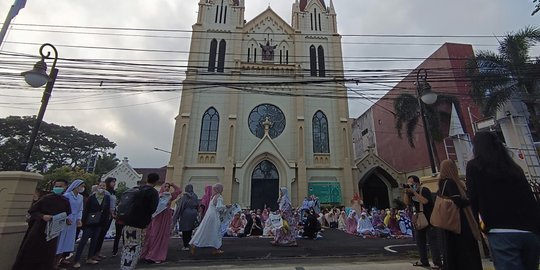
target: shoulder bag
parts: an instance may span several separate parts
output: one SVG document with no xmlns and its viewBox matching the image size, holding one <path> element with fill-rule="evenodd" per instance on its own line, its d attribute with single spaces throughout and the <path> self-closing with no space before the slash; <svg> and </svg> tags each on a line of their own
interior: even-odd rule
<svg viewBox="0 0 540 270">
<path fill-rule="evenodd" d="M 434 205 L 434 209 L 430 218 L 430 223 L 434 226 L 457 234 L 461 233 L 460 211 L 457 205 L 448 197 L 443 195 L 446 185 L 448 181 L 454 181 L 446 179 L 442 190 L 438 192 Z"/>
<path fill-rule="evenodd" d="M 420 201 L 419 203 L 420 207 L 419 212 L 415 213 L 413 216 L 413 224 L 415 229 L 417 230 L 421 230 L 429 226 L 429 223 L 423 211 L 423 205 Z"/>
</svg>

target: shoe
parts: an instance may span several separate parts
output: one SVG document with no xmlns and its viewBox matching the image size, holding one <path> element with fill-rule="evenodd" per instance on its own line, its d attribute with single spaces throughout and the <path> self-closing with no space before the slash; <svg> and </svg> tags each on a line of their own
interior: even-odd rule
<svg viewBox="0 0 540 270">
<path fill-rule="evenodd" d="M 96 257 L 102 260 L 106 258 L 107 258 L 107 256 L 101 255 L 97 255 Z"/>
<path fill-rule="evenodd" d="M 224 251 L 219 249 L 212 251 L 212 254 L 215 255 L 220 255 L 224 253 Z"/>
<path fill-rule="evenodd" d="M 117 252 L 113 252 L 112 255 L 112 257 L 116 257 L 117 256 Z"/>
<path fill-rule="evenodd" d="M 184 247 L 180 250 L 184 251 L 188 251 L 191 249 L 188 247 Z"/>
<path fill-rule="evenodd" d="M 99 261 L 91 259 L 90 259 L 86 260 L 87 265 L 88 264 L 90 264 L 94 265 L 99 263 Z"/>
<path fill-rule="evenodd" d="M 78 262 L 76 262 L 72 267 L 77 269 L 81 267 L 81 264 Z"/>
</svg>

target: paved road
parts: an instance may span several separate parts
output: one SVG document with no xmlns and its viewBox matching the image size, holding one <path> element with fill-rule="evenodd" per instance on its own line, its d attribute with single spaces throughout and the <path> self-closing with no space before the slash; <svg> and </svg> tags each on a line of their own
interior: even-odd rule
<svg viewBox="0 0 540 270">
<path fill-rule="evenodd" d="M 411 239 L 365 239 L 332 229 L 324 232 L 324 238 L 315 240 L 299 239 L 297 247 L 275 247 L 270 244 L 271 239 L 265 238 L 224 238 L 222 249 L 226 252 L 221 255 L 212 255 L 210 249 L 198 249 L 196 254 L 192 256 L 186 251 L 181 251 L 180 239 L 173 237 L 170 241 L 167 263 L 160 265 L 139 264 L 137 269 L 235 269 L 250 269 L 264 267 L 285 267 L 281 269 L 296 269 L 290 265 L 298 265 L 298 270 L 302 270 L 304 265 L 312 264 L 323 265 L 329 263 L 349 263 L 353 264 L 371 262 L 402 261 L 406 262 L 415 260 L 415 248 Z M 97 266 L 83 265 L 83 269 L 118 269 L 120 257 L 108 257 Z M 108 240 L 103 247 L 104 255 L 111 255 L 112 243 Z M 385 250 L 386 246 L 392 246 L 391 251 Z M 321 269 L 323 268 L 303 268 L 306 269 Z"/>
</svg>

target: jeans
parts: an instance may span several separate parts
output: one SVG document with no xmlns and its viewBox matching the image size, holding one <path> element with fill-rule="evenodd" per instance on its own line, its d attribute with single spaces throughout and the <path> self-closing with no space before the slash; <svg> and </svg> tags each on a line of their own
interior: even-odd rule
<svg viewBox="0 0 540 270">
<path fill-rule="evenodd" d="M 540 251 L 540 241 L 539 236 L 532 233 L 489 233 L 488 236 L 489 243 L 495 268 L 498 270 L 538 270 L 539 257 Z"/>
<path fill-rule="evenodd" d="M 442 266 L 440 249 L 437 232 L 435 228 L 431 226 L 429 226 L 421 230 L 416 230 L 416 245 L 417 245 L 420 257 L 420 263 L 427 265 L 429 264 L 428 255 L 428 249 L 427 245 L 429 241 L 429 249 L 432 256 L 433 264 L 438 266 Z"/>
<path fill-rule="evenodd" d="M 88 240 L 90 239 L 90 244 L 88 252 L 88 256 L 87 260 L 94 256 L 97 243 L 101 228 L 100 226 L 88 226 L 90 227 L 85 227 L 81 230 L 83 230 L 82 236 L 77 248 L 74 260 L 74 262 L 79 262 L 81 258 L 83 250 Z"/>
</svg>

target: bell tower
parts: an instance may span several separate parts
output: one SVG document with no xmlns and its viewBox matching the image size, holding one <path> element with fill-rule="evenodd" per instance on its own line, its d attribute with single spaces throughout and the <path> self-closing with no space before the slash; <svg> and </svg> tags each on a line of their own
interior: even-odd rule
<svg viewBox="0 0 540 270">
<path fill-rule="evenodd" d="M 241 27 L 244 23 L 244 13 L 245 9 L 244 0 L 199 0 L 199 8 L 198 17 L 196 25 L 200 25 L 207 29 L 224 30 L 230 30 Z"/>
<path fill-rule="evenodd" d="M 329 5 L 327 7 L 324 0 L 295 0 L 292 12 L 292 25 L 294 29 L 306 33 L 314 34 L 321 33 L 329 33 L 338 34 L 337 25 L 336 14 L 333 2 L 333 0 L 330 0 Z"/>
</svg>

